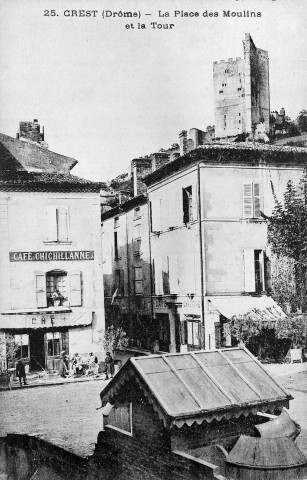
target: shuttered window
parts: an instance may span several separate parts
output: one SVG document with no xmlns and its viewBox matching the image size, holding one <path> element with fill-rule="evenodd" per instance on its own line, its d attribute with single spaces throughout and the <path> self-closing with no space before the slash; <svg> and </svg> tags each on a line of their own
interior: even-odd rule
<svg viewBox="0 0 307 480">
<path fill-rule="evenodd" d="M 181 344 L 196 348 L 200 347 L 201 328 L 201 324 L 200 320 L 196 319 L 191 319 L 187 318 L 187 320 L 180 322 L 180 328 Z"/>
<path fill-rule="evenodd" d="M 69 302 L 70 306 L 81 306 L 82 304 L 82 276 L 80 271 L 74 271 L 69 274 L 70 288 L 70 295 Z"/>
<path fill-rule="evenodd" d="M 179 290 L 178 273 L 178 258 L 177 254 L 172 254 L 168 256 L 169 262 L 169 289 L 171 294 L 177 294 Z"/>
<path fill-rule="evenodd" d="M 68 207 L 64 206 L 58 207 L 53 205 L 46 207 L 45 218 L 44 241 L 47 242 L 65 242 L 69 241 L 69 216 Z"/>
<path fill-rule="evenodd" d="M 262 250 L 246 249 L 248 250 L 244 250 L 244 292 L 255 292 L 260 293 L 265 290 L 265 280 L 264 257 L 264 251 Z"/>
<path fill-rule="evenodd" d="M 260 190 L 259 183 L 250 182 L 243 185 L 243 218 L 258 218 L 261 216 L 260 203 Z"/>
<path fill-rule="evenodd" d="M 143 276 L 142 267 L 134 267 L 134 276 L 135 292 L 136 296 L 138 294 L 143 294 Z"/>
<path fill-rule="evenodd" d="M 67 207 L 61 207 L 56 209 L 57 229 L 57 239 L 60 243 L 61 241 L 65 242 L 69 240 L 68 235 L 68 211 Z"/>
<path fill-rule="evenodd" d="M 35 272 L 35 279 L 36 299 L 36 305 L 38 308 L 42 308 L 47 307 L 47 302 L 46 281 L 46 276 L 44 272 L 37 272 L 39 271 Z"/>
<path fill-rule="evenodd" d="M 162 271 L 162 259 L 158 257 L 154 260 L 154 264 L 155 292 L 156 295 L 163 295 L 163 290 Z"/>
</svg>

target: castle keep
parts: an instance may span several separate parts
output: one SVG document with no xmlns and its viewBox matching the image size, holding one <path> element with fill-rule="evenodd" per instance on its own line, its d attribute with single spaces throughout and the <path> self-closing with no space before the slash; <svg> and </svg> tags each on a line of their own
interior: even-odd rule
<svg viewBox="0 0 307 480">
<path fill-rule="evenodd" d="M 214 88 L 215 130 L 215 137 L 220 138 L 235 137 L 241 134 L 245 134 L 252 139 L 264 137 L 269 131 L 269 116 L 270 108 L 269 85 L 269 65 L 268 52 L 258 48 L 256 48 L 250 34 L 246 34 L 243 41 L 244 51 L 244 58 L 229 59 L 227 61 L 214 62 L 213 68 Z"/>
</svg>

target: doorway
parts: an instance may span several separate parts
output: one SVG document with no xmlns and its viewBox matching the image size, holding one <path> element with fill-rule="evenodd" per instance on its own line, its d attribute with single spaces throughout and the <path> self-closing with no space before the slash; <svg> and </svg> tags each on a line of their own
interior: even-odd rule
<svg viewBox="0 0 307 480">
<path fill-rule="evenodd" d="M 44 334 L 42 330 L 35 330 L 30 333 L 30 368 L 33 372 L 33 370 L 41 370 L 45 369 L 45 363 L 44 340 Z"/>
</svg>

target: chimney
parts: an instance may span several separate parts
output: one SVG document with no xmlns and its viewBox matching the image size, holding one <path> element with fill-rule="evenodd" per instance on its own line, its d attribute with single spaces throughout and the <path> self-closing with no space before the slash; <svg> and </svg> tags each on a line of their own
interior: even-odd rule
<svg viewBox="0 0 307 480">
<path fill-rule="evenodd" d="M 186 130 L 182 130 L 179 135 L 180 151 L 180 156 L 184 155 L 188 151 L 187 140 L 187 132 Z"/>
</svg>

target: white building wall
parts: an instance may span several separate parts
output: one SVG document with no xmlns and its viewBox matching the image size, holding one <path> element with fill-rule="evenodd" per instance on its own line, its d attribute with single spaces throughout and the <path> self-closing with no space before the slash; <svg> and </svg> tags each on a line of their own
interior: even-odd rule
<svg viewBox="0 0 307 480">
<path fill-rule="evenodd" d="M 35 275 L 37 271 L 44 273 L 54 270 L 64 270 L 68 275 L 74 271 L 80 271 L 82 280 L 82 305 L 72 307 L 72 311 L 86 310 L 91 317 L 91 312 L 95 312 L 92 327 L 92 338 L 80 335 L 79 337 L 74 334 L 74 329 L 70 329 L 71 341 L 79 352 L 83 352 L 85 347 L 97 351 L 96 332 L 104 327 L 104 308 L 102 250 L 101 239 L 99 194 L 87 193 L 72 193 L 18 192 L 0 193 L 1 219 L 0 243 L 1 247 L 1 260 L 0 283 L 1 287 L 0 304 L 0 312 L 19 310 L 23 311 L 37 309 Z M 69 234 L 68 241 L 53 242 L 46 239 L 46 209 L 52 206 L 67 207 L 69 214 Z M 9 252 L 60 252 L 63 251 L 94 251 L 94 260 L 50 261 L 9 261 Z"/>
</svg>

